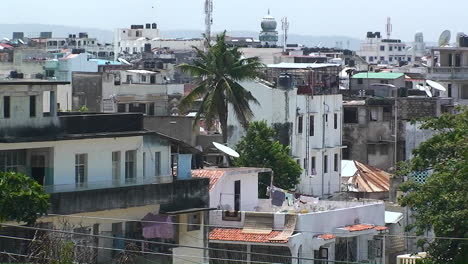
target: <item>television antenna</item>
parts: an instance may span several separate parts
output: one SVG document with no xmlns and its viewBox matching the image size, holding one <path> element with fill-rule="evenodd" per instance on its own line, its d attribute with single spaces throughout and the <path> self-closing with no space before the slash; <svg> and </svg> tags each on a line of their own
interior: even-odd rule
<svg viewBox="0 0 468 264">
<path fill-rule="evenodd" d="M 392 29 L 391 18 L 389 17 L 387 17 L 386 31 L 387 35 L 387 39 L 390 39 L 392 31 Z"/>
<path fill-rule="evenodd" d="M 287 17 L 283 17 L 281 20 L 282 24 L 283 36 L 283 53 L 287 52 L 286 51 L 287 42 L 289 29 L 289 22 Z"/>
</svg>

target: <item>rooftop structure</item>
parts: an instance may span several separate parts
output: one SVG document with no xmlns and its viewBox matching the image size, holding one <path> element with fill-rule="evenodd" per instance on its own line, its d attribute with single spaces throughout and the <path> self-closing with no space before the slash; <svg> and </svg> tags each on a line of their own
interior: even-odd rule
<svg viewBox="0 0 468 264">
<path fill-rule="evenodd" d="M 275 47 L 277 46 L 278 38 L 277 23 L 274 17 L 270 15 L 270 11 L 268 11 L 268 14 L 262 19 L 261 26 L 262 30 L 260 33 L 259 38 L 262 46 L 265 47 Z"/>
</svg>

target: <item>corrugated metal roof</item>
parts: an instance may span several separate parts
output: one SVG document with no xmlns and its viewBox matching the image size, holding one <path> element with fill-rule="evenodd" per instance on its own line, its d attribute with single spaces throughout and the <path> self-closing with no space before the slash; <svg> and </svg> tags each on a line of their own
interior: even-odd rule
<svg viewBox="0 0 468 264">
<path fill-rule="evenodd" d="M 353 161 L 357 170 L 354 175 L 350 179 L 350 183 L 354 186 L 355 190 L 350 190 L 357 192 L 388 192 L 390 188 L 390 178 L 391 174 L 379 169 L 372 166 L 361 163 L 357 161 Z"/>
<path fill-rule="evenodd" d="M 403 73 L 385 72 L 361 72 L 363 73 L 359 73 L 352 76 L 353 79 L 397 79 L 403 77 L 404 75 Z"/>
</svg>

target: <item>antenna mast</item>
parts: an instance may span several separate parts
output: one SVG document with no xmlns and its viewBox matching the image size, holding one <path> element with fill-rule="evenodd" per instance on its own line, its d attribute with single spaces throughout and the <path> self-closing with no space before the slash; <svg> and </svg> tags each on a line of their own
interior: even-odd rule
<svg viewBox="0 0 468 264">
<path fill-rule="evenodd" d="M 205 36 L 208 40 L 209 42 L 211 39 L 211 27 L 213 23 L 213 0 L 205 0 Z"/>
<path fill-rule="evenodd" d="M 283 17 L 281 20 L 282 24 L 283 36 L 283 53 L 287 52 L 286 51 L 287 42 L 289 29 L 289 22 L 287 17 Z"/>
<path fill-rule="evenodd" d="M 392 31 L 392 29 L 391 18 L 389 17 L 387 17 L 386 31 L 387 35 L 387 39 L 390 39 Z"/>
</svg>

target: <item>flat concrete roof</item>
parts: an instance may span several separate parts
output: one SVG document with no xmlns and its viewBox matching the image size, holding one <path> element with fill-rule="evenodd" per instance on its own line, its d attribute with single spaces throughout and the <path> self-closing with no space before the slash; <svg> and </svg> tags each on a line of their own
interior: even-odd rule
<svg viewBox="0 0 468 264">
<path fill-rule="evenodd" d="M 39 80 L 0 80 L 0 85 L 63 85 L 70 84 L 70 82 L 68 81 L 59 81 Z"/>
</svg>

